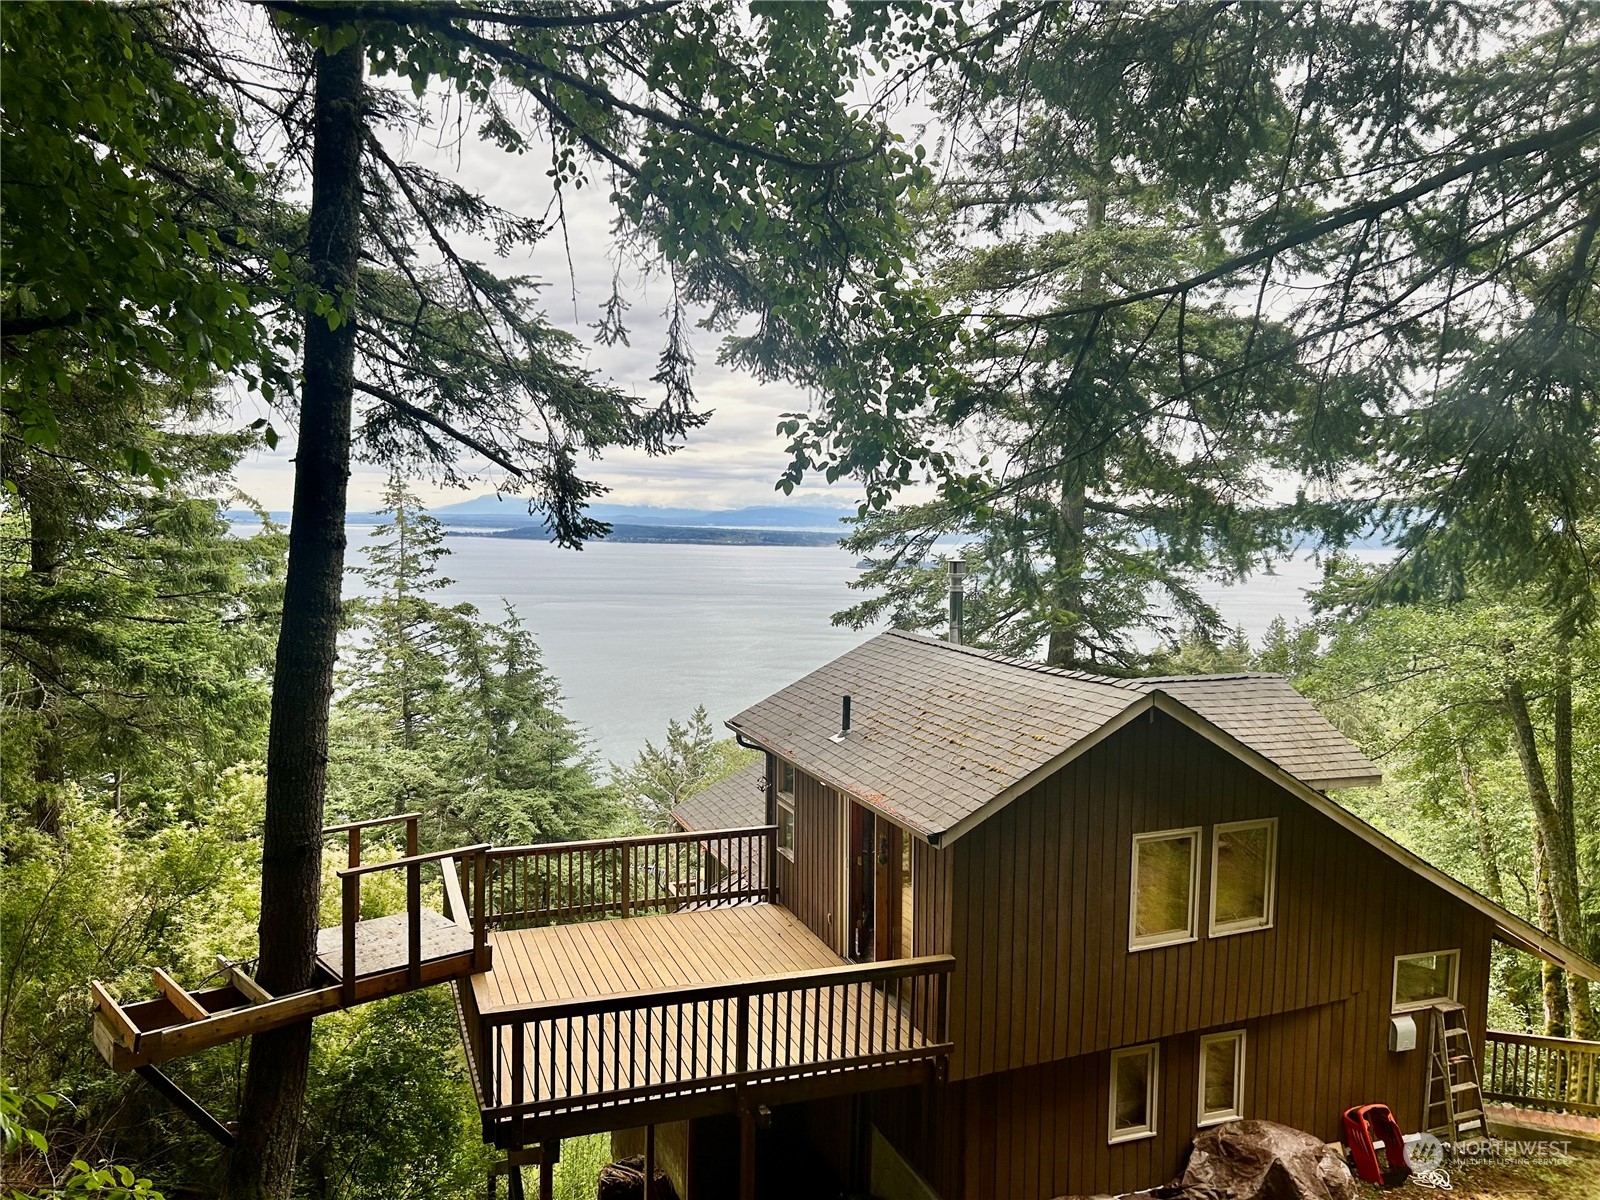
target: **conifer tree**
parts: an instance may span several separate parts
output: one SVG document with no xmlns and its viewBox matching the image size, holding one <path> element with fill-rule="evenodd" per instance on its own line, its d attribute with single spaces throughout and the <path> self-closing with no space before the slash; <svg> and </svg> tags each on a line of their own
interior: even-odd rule
<svg viewBox="0 0 1600 1200">
<path fill-rule="evenodd" d="M 351 818 L 414 810 L 424 813 L 424 836 L 430 849 L 476 843 L 521 844 L 599 836 L 614 828 L 618 816 L 611 791 L 599 783 L 585 736 L 561 711 L 559 685 L 542 664 L 536 643 L 509 604 L 502 622 L 487 622 L 472 604 L 447 605 L 434 597 L 452 583 L 439 569 L 449 552 L 440 522 L 427 511 L 398 472 L 387 482 L 380 514 L 390 518 L 372 529 L 365 559 L 355 570 L 370 592 L 352 601 L 331 739 L 330 804 Z"/>
<path fill-rule="evenodd" d="M 686 799 L 756 759 L 756 755 L 739 747 L 733 738 L 718 739 L 705 706 L 697 706 L 686 722 L 669 719 L 666 737 L 660 746 L 648 740 L 627 769 L 612 765 L 613 780 L 623 802 L 632 805 L 643 824 L 654 831 L 671 828 L 671 811 Z"/>
</svg>

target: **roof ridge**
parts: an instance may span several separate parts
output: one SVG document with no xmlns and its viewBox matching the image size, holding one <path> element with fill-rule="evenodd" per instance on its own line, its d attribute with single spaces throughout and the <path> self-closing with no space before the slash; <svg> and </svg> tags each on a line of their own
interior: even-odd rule
<svg viewBox="0 0 1600 1200">
<path fill-rule="evenodd" d="M 1042 674 L 1100 684 L 1119 686 L 1127 684 L 1129 680 L 1073 669 L 1057 667 L 1033 660 L 1023 659 L 978 647 L 960 644 L 908 630 L 888 629 L 885 634 L 933 648 L 943 649 Z"/>
<path fill-rule="evenodd" d="M 1273 672 L 1229 672 L 1225 673 L 1138 677 L 1136 681 L 1145 684 L 1153 684 L 1183 682 L 1198 682 L 1239 679 L 1288 679 L 1284 674 Z"/>
<path fill-rule="evenodd" d="M 886 629 L 884 634 L 925 646 L 951 651 L 1038 673 L 1131 690 L 1144 690 L 1151 686 L 1166 683 L 1222 681 L 1240 679 L 1287 679 L 1285 675 L 1269 672 L 1239 672 L 1138 677 L 1116 677 L 1076 669 L 1057 667 L 1041 662 L 1019 658 L 999 652 L 952 642 L 926 634 L 900 629 Z"/>
</svg>

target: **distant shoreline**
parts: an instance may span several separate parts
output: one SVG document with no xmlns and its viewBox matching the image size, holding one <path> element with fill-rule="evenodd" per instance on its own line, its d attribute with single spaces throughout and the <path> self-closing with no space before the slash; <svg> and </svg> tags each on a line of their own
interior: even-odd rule
<svg viewBox="0 0 1600 1200">
<path fill-rule="evenodd" d="M 753 546 L 837 546 L 840 534 L 826 531 L 787 530 L 763 528 L 691 527 L 613 523 L 608 533 L 597 541 L 615 543 L 678 544 Z M 447 536 L 549 540 L 550 534 L 544 527 L 534 526 L 491 531 L 453 530 Z"/>
</svg>

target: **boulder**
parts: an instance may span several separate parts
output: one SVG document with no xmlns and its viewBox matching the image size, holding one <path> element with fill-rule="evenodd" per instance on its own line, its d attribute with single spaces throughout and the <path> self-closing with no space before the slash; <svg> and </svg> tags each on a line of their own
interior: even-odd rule
<svg viewBox="0 0 1600 1200">
<path fill-rule="evenodd" d="M 1205 1131 L 1195 1138 L 1186 1170 L 1170 1191 L 1161 1188 L 1156 1194 L 1200 1200 L 1200 1189 L 1213 1189 L 1241 1200 L 1355 1200 L 1357 1188 L 1341 1149 L 1305 1132 L 1272 1122 L 1248 1120 L 1230 1122 Z"/>
<path fill-rule="evenodd" d="M 644 1200 L 644 1165 L 642 1156 L 633 1156 L 602 1167 L 598 1177 L 597 1200 Z M 665 1172 L 658 1168 L 655 1172 L 655 1185 L 652 1200 L 678 1200 L 673 1184 Z"/>
</svg>

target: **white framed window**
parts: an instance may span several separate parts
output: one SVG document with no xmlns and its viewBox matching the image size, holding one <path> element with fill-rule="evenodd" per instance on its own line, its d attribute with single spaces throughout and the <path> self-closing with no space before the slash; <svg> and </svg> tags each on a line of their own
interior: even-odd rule
<svg viewBox="0 0 1600 1200">
<path fill-rule="evenodd" d="M 1244 1029 L 1202 1036 L 1200 1040 L 1199 1073 L 1198 1125 L 1203 1127 L 1243 1118 L 1246 1035 Z"/>
<path fill-rule="evenodd" d="M 1197 936 L 1199 851 L 1202 829 L 1194 828 L 1135 834 L 1133 839 L 1132 888 L 1130 907 L 1130 951 L 1193 941 Z"/>
<path fill-rule="evenodd" d="M 1459 949 L 1402 955 L 1395 957 L 1392 1012 L 1404 1012 L 1426 1008 L 1440 1001 L 1452 1001 L 1456 999 L 1459 968 Z"/>
<path fill-rule="evenodd" d="M 1153 1137 L 1157 1132 L 1156 1114 L 1158 1105 L 1159 1079 L 1159 1044 L 1152 1044 L 1116 1050 L 1111 1053 L 1109 1142 L 1115 1143 Z"/>
<path fill-rule="evenodd" d="M 1220 824 L 1214 827 L 1210 900 L 1210 933 L 1213 937 L 1270 928 L 1274 921 L 1276 852 L 1278 821 L 1272 818 Z"/>
<path fill-rule="evenodd" d="M 795 828 L 796 824 L 795 791 L 795 766 L 779 759 L 776 766 L 777 781 L 776 800 L 777 850 L 786 858 L 793 860 L 795 853 Z"/>
</svg>

